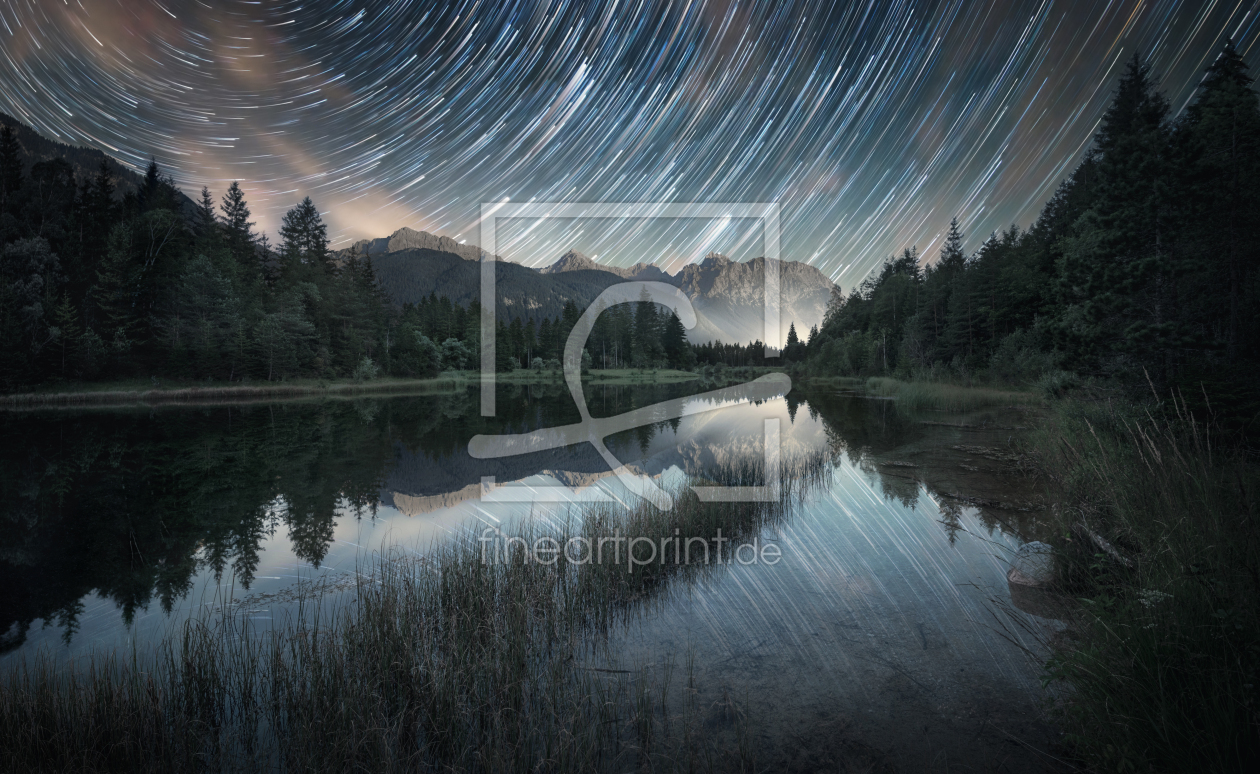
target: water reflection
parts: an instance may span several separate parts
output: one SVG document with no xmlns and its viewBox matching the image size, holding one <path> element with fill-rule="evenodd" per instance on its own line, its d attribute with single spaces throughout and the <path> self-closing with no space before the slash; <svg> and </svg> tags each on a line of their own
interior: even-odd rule
<svg viewBox="0 0 1260 774">
<path fill-rule="evenodd" d="M 563 385 L 500 385 L 497 418 L 480 417 L 476 390 L 440 395 L 257 405 L 83 412 L 11 413 L 0 415 L 0 580 L 0 650 L 19 654 L 39 642 L 75 644 L 88 618 L 96 641 L 105 641 L 146 618 L 150 631 L 189 600 L 199 603 L 222 588 L 275 592 L 300 575 L 325 570 L 353 572 L 357 555 L 389 541 L 431 537 L 471 520 L 496 521 L 511 515 L 477 500 L 485 477 L 500 482 L 556 482 L 578 488 L 608 485 L 608 464 L 587 444 L 492 460 L 475 460 L 466 453 L 469 439 L 478 434 L 518 433 L 575 422 L 579 416 Z M 654 423 L 610 437 L 608 447 L 643 475 L 699 474 L 743 457 L 760 457 L 763 419 L 781 417 L 785 454 L 823 450 L 901 509 L 914 509 L 926 495 L 941 518 L 933 528 L 952 539 L 973 512 L 984 530 L 1030 530 L 1032 491 L 1014 491 L 994 438 L 1015 420 L 977 420 L 981 430 L 932 425 L 900 415 L 891 403 L 796 390 L 779 400 Z M 696 385 L 588 387 L 587 402 L 596 416 L 615 415 L 698 389 Z"/>
</svg>

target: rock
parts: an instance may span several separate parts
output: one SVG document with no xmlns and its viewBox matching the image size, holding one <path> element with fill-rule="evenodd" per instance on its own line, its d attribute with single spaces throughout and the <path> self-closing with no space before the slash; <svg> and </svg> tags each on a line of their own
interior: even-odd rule
<svg viewBox="0 0 1260 774">
<path fill-rule="evenodd" d="M 1013 604 L 1016 608 L 1024 612 L 1041 618 L 1053 620 L 1067 620 L 1069 616 L 1069 609 L 1064 597 L 1056 593 L 1048 587 L 1031 586 L 1010 582 L 1008 586 Z"/>
<path fill-rule="evenodd" d="M 1009 583 L 1025 586 L 1039 587 L 1052 584 L 1055 579 L 1055 567 L 1053 549 L 1050 545 L 1035 541 L 1020 546 L 1008 572 Z"/>
</svg>

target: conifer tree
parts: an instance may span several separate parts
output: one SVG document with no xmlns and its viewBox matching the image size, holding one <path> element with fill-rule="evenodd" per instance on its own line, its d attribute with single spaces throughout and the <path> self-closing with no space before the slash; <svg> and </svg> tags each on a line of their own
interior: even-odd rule
<svg viewBox="0 0 1260 774">
<path fill-rule="evenodd" d="M 940 257 L 936 265 L 938 269 L 950 273 L 955 273 L 965 265 L 965 254 L 963 248 L 963 236 L 956 216 L 951 221 L 946 239 L 940 250 Z"/>
<path fill-rule="evenodd" d="M 16 209 L 18 194 L 23 184 L 22 165 L 20 155 L 20 147 L 15 133 L 10 126 L 5 125 L 0 131 L 0 214 L 13 214 Z"/>
<path fill-rule="evenodd" d="M 119 349 L 123 348 L 124 343 L 132 340 L 137 322 L 136 293 L 136 267 L 133 260 L 133 236 L 131 228 L 125 223 L 116 226 L 109 232 L 107 256 L 97 267 L 97 282 L 92 289 L 92 296 L 95 301 L 104 338 L 111 343 L 116 342 Z"/>
<path fill-rule="evenodd" d="M 1260 224 L 1260 191 L 1255 182 L 1260 172 L 1260 103 L 1245 65 L 1231 40 L 1206 72 L 1196 100 L 1188 107 L 1185 126 L 1196 160 L 1188 200 L 1199 205 L 1191 220 L 1197 226 L 1194 242 L 1208 249 L 1207 262 L 1216 264 L 1207 292 L 1228 298 L 1228 315 L 1225 325 L 1226 353 L 1231 362 L 1236 360 L 1248 337 L 1243 337 L 1243 294 L 1254 274 L 1257 255 L 1254 236 Z"/>
<path fill-rule="evenodd" d="M 142 211 L 150 210 L 161 205 L 161 190 L 164 183 L 156 159 L 151 157 L 151 159 L 139 189 L 138 200 Z"/>
<path fill-rule="evenodd" d="M 95 270 L 106 257 L 109 234 L 117 222 L 118 208 L 114 200 L 115 187 L 108 159 L 103 158 L 95 176 L 90 182 L 85 182 L 80 199 L 80 234 L 84 260 L 89 272 L 94 274 Z"/>
<path fill-rule="evenodd" d="M 294 269 L 300 264 L 327 274 L 335 273 L 335 267 L 328 249 L 327 228 L 314 204 L 309 197 L 305 197 L 298 205 L 288 211 L 283 218 L 280 233 L 282 241 L 281 252 L 283 259 Z"/>
<path fill-rule="evenodd" d="M 57 331 L 56 343 L 58 364 L 58 373 L 61 377 L 65 377 L 67 365 L 74 352 L 74 348 L 82 331 L 79 321 L 77 311 L 70 299 L 69 294 L 63 291 L 59 303 L 53 308 L 51 319 L 53 325 Z"/>
<path fill-rule="evenodd" d="M 1168 105 L 1156 91 L 1149 66 L 1135 54 L 1118 84 L 1115 98 L 1105 114 L 1095 141 L 1099 179 L 1094 203 L 1065 257 L 1064 281 L 1074 288 L 1079 308 L 1068 331 L 1068 346 L 1083 364 L 1111 363 L 1124 356 L 1150 360 L 1152 351 L 1164 348 L 1170 305 L 1165 297 L 1174 278 L 1169 262 L 1174 241 L 1169 213 L 1170 197 Z M 1166 379 L 1172 364 L 1161 361 L 1153 378 Z"/>
<path fill-rule="evenodd" d="M 227 246 L 239 265 L 252 269 L 258 268 L 255 247 L 256 237 L 252 229 L 254 223 L 249 220 L 251 214 L 244 195 L 238 181 L 233 181 L 222 199 L 220 210 L 223 214 L 223 223 Z"/>
<path fill-rule="evenodd" d="M 667 310 L 663 315 L 663 328 L 661 336 L 661 340 L 665 355 L 672 367 L 680 369 L 688 368 L 694 364 L 694 357 L 691 353 L 691 348 L 686 338 L 686 330 L 675 310 Z"/>
<path fill-rule="evenodd" d="M 218 234 L 218 222 L 214 209 L 214 202 L 208 187 L 203 186 L 197 206 L 196 217 L 194 223 L 199 243 L 207 246 L 217 240 Z"/>
</svg>

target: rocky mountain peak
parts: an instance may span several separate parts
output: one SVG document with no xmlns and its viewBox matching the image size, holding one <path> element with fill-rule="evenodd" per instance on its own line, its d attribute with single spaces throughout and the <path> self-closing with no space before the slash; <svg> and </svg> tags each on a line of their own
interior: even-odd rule
<svg viewBox="0 0 1260 774">
<path fill-rule="evenodd" d="M 357 250 L 360 255 L 378 256 L 384 254 L 413 249 L 426 249 L 455 254 L 466 260 L 477 261 L 481 256 L 481 250 L 475 245 L 462 244 L 451 238 L 409 228 L 403 226 L 388 237 L 360 241 L 353 244 L 349 250 Z"/>
<path fill-rule="evenodd" d="M 594 270 L 607 270 L 585 255 L 575 250 L 569 250 L 551 265 L 541 268 L 540 272 L 546 274 L 554 274 L 569 271 Z"/>
</svg>

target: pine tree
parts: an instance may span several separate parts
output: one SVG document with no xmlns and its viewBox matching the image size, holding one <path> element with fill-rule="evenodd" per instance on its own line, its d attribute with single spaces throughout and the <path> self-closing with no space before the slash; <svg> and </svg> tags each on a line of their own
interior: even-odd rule
<svg viewBox="0 0 1260 774">
<path fill-rule="evenodd" d="M 641 292 L 640 300 L 635 304 L 631 364 L 639 368 L 651 367 L 661 354 L 660 338 L 661 328 L 656 309 L 645 289 Z"/>
<path fill-rule="evenodd" d="M 214 202 L 208 187 L 203 186 L 197 206 L 197 210 L 194 225 L 199 243 L 205 246 L 213 244 L 218 238 L 218 221 L 214 209 Z"/>
<path fill-rule="evenodd" d="M 1226 350 L 1229 361 L 1235 361 L 1248 338 L 1243 336 L 1243 293 L 1254 275 L 1256 255 L 1253 236 L 1260 223 L 1260 198 L 1255 181 L 1260 172 L 1260 104 L 1245 65 L 1231 40 L 1206 72 L 1196 101 L 1187 108 L 1186 127 L 1196 158 L 1189 200 L 1200 205 L 1192 220 L 1199 226 L 1194 241 L 1207 249 L 1209 259 L 1221 266 L 1206 293 L 1229 298 L 1225 327 Z"/>
<path fill-rule="evenodd" d="M 17 197 L 23 182 L 22 167 L 19 144 L 15 133 L 10 126 L 6 125 L 0 131 L 0 214 L 13 214 L 16 209 Z"/>
<path fill-rule="evenodd" d="M 281 252 L 283 260 L 293 269 L 301 265 L 330 274 L 334 273 L 336 268 L 328 248 L 327 228 L 314 204 L 308 196 L 300 203 L 285 214 L 280 230 L 282 242 Z"/>
<path fill-rule="evenodd" d="M 89 273 L 93 274 L 106 257 L 110 232 L 117 222 L 118 208 L 114 200 L 115 188 L 109 162 L 106 157 L 101 162 L 96 175 L 91 181 L 85 182 L 80 198 L 80 211 L 79 220 L 83 259 Z"/>
<path fill-rule="evenodd" d="M 1171 374 L 1173 352 L 1166 340 L 1170 320 L 1175 314 L 1169 294 L 1176 278 L 1171 262 L 1174 240 L 1169 216 L 1170 192 L 1168 105 L 1155 89 L 1149 66 L 1135 54 L 1118 84 L 1115 98 L 1104 115 L 1096 140 L 1098 182 L 1093 206 L 1080 223 L 1064 258 L 1064 271 L 1061 277 L 1075 300 L 1059 329 L 1066 337 L 1063 344 L 1076 355 L 1078 364 L 1120 368 L 1122 359 L 1134 364 L 1144 363 L 1156 370 L 1150 375 L 1161 382 Z"/>
<path fill-rule="evenodd" d="M 140 186 L 138 197 L 141 210 L 146 211 L 151 210 L 160 205 L 161 191 L 164 182 L 161 176 L 156 159 L 152 157 Z"/>
<path fill-rule="evenodd" d="M 682 369 L 690 367 L 695 361 L 686 338 L 686 330 L 675 310 L 667 310 L 663 316 L 663 327 L 661 338 L 664 351 L 670 365 L 675 368 Z"/>
<path fill-rule="evenodd" d="M 924 285 L 922 294 L 923 314 L 921 321 L 915 326 L 922 340 L 916 342 L 916 346 L 933 359 L 946 356 L 943 349 L 947 326 L 949 303 L 953 283 L 966 267 L 966 255 L 964 251 L 964 236 L 955 217 L 951 220 L 948 233 L 936 264 L 928 267 L 924 273 Z"/>
<path fill-rule="evenodd" d="M 251 214 L 244 195 L 238 181 L 233 181 L 222 199 L 221 207 L 224 229 L 228 248 L 240 266 L 253 270 L 259 269 L 255 250 L 256 237 L 252 230 L 253 222 L 249 220 Z"/>
<path fill-rule="evenodd" d="M 57 336 L 58 374 L 64 378 L 68 360 L 73 354 L 73 348 L 82 331 L 78 318 L 78 314 L 67 293 L 63 291 L 60 301 L 54 308 L 51 316 L 52 322 L 58 332 Z"/>
<path fill-rule="evenodd" d="M 951 219 L 949 230 L 945 241 L 940 250 L 940 257 L 937 263 L 938 270 L 942 270 L 947 273 L 955 273 L 965 265 L 965 254 L 963 248 L 963 235 L 959 227 L 957 216 Z"/>
<path fill-rule="evenodd" d="M 98 265 L 96 283 L 92 289 L 91 295 L 95 301 L 106 340 L 120 343 L 131 341 L 137 324 L 136 294 L 136 267 L 133 260 L 132 229 L 126 223 L 115 226 L 109 233 L 106 258 Z"/>
</svg>

